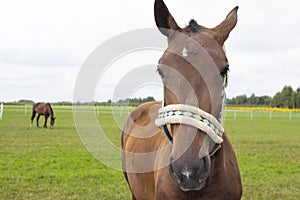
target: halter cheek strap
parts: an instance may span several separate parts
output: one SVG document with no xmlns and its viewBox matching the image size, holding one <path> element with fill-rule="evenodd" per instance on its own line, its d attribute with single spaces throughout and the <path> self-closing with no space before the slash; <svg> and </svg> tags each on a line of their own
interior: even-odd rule
<svg viewBox="0 0 300 200">
<path fill-rule="evenodd" d="M 164 125 L 160 127 L 163 129 L 163 130 L 166 136 L 170 142 L 172 145 L 173 143 L 173 138 L 170 132 L 169 131 L 168 127 L 166 126 L 168 125 Z M 217 146 L 216 144 L 210 152 L 209 151 L 209 156 L 213 156 L 221 147 L 221 144 L 217 144 Z"/>
<path fill-rule="evenodd" d="M 215 143 L 220 144 L 223 142 L 223 137 L 224 129 L 222 125 L 215 117 L 199 108 L 192 106 L 180 104 L 173 104 L 165 106 L 159 109 L 159 114 L 158 119 L 155 120 L 155 124 L 163 129 L 167 137 L 172 144 L 173 139 L 166 125 L 169 124 L 184 124 L 193 126 L 205 132 Z"/>
<path fill-rule="evenodd" d="M 168 127 L 166 126 L 168 125 L 162 125 L 161 127 L 163 130 L 165 134 L 169 141 L 173 144 L 173 138 L 170 132 L 169 131 Z"/>
</svg>

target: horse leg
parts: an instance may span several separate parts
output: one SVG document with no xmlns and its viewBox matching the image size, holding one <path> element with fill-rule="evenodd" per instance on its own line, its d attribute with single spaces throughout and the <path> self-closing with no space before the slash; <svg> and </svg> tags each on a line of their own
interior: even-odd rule
<svg viewBox="0 0 300 200">
<path fill-rule="evenodd" d="M 45 115 L 45 119 L 44 126 L 42 127 L 47 128 L 47 120 L 49 116 Z"/>
<path fill-rule="evenodd" d="M 30 127 L 32 127 L 34 118 L 35 118 L 36 112 L 34 110 L 32 113 L 31 120 Z"/>
<path fill-rule="evenodd" d="M 39 122 L 40 114 L 38 114 L 37 119 L 37 127 L 39 127 Z"/>
</svg>

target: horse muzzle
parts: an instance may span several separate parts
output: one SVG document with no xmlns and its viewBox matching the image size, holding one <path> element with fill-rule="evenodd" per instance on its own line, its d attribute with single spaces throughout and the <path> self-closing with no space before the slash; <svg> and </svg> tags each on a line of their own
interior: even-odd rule
<svg viewBox="0 0 300 200">
<path fill-rule="evenodd" d="M 172 158 L 170 158 L 169 171 L 171 176 L 177 184 L 177 186 L 180 190 L 185 191 L 192 191 L 199 190 L 203 189 L 206 185 L 207 180 L 210 174 L 210 170 L 211 166 L 210 157 L 209 156 L 202 158 L 197 158 L 196 160 L 185 162 L 187 161 L 182 161 L 180 158 L 174 162 Z"/>
</svg>

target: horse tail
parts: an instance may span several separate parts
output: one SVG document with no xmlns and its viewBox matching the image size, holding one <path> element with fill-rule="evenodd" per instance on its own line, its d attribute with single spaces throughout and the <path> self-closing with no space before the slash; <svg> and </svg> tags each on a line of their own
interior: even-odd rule
<svg viewBox="0 0 300 200">
<path fill-rule="evenodd" d="M 33 120 L 36 114 L 36 111 L 37 103 L 34 103 L 32 108 L 32 112 L 31 119 L 30 127 L 32 127 Z"/>
<path fill-rule="evenodd" d="M 32 109 L 33 113 L 34 112 L 36 108 L 39 103 L 34 103 Z"/>
</svg>

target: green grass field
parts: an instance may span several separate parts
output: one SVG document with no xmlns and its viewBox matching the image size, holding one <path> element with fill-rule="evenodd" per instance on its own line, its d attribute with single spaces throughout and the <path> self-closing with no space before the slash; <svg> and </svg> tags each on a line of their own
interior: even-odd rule
<svg viewBox="0 0 300 200">
<path fill-rule="evenodd" d="M 29 128 L 30 118 L 30 108 L 25 115 L 24 106 L 5 106 L 3 118 L 0 122 L 0 199 L 130 199 L 130 193 L 122 172 L 107 167 L 91 155 L 82 144 L 75 127 L 71 107 L 53 106 L 54 112 L 57 118 L 54 130 L 34 127 Z M 282 113 L 274 113 L 270 121 L 268 113 L 258 112 L 253 113 L 253 118 L 249 117 L 249 112 L 239 112 L 234 120 L 233 113 L 228 112 L 225 122 L 225 127 L 231 138 L 237 154 L 242 175 L 244 191 L 243 199 L 300 199 L 300 113 L 294 113 L 291 121 L 288 114 Z M 121 131 L 115 123 L 109 108 L 100 108 L 99 120 L 105 133 L 118 146 Z M 40 118 L 40 125 L 44 119 Z"/>
</svg>

